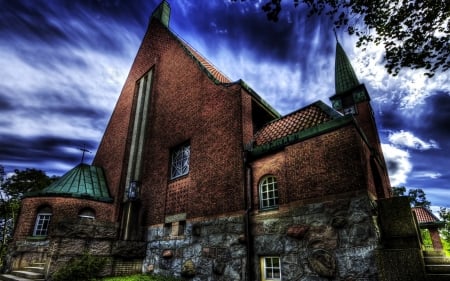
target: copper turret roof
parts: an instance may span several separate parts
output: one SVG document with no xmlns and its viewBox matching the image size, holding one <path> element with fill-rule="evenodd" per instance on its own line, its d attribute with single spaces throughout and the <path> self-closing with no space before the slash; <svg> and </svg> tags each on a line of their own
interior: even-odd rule
<svg viewBox="0 0 450 281">
<path fill-rule="evenodd" d="M 52 197 L 56 196 L 61 197 L 73 197 L 105 202 L 112 202 L 113 200 L 110 196 L 103 170 L 99 167 L 87 165 L 82 163 L 77 166 L 62 176 L 61 178 L 42 190 L 26 194 L 25 197 L 34 197 L 47 196 Z"/>
</svg>

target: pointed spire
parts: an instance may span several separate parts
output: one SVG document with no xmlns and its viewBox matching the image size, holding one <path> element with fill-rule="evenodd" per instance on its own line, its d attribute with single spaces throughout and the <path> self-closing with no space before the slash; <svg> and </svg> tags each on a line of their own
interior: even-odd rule
<svg viewBox="0 0 450 281">
<path fill-rule="evenodd" d="M 336 35 L 336 46 L 335 69 L 335 90 L 337 95 L 357 86 L 360 84 L 352 66 L 345 52 L 337 39 Z"/>
</svg>

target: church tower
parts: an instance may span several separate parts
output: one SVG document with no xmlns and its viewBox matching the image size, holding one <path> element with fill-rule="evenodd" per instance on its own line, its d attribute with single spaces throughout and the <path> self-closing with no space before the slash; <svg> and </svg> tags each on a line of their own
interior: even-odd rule
<svg viewBox="0 0 450 281">
<path fill-rule="evenodd" d="M 345 115 L 353 115 L 372 151 L 371 162 L 371 168 L 378 186 L 382 186 L 385 188 L 380 188 L 377 192 L 378 198 L 382 198 L 389 197 L 390 192 L 388 187 L 390 186 L 385 161 L 383 155 L 380 141 L 372 107 L 370 101 L 370 96 L 364 84 L 359 82 L 351 63 L 340 43 L 337 40 L 336 45 L 335 68 L 335 94 L 330 98 L 333 108 Z"/>
<path fill-rule="evenodd" d="M 360 83 L 348 58 L 340 43 L 338 41 L 336 44 L 335 71 L 335 94 L 330 98 L 333 108 L 345 115 L 352 114 L 355 118 L 362 129 L 368 140 L 370 145 L 377 149 L 380 145 L 380 141 L 378 136 L 377 129 L 372 108 L 370 102 L 370 96 L 364 84 Z"/>
</svg>

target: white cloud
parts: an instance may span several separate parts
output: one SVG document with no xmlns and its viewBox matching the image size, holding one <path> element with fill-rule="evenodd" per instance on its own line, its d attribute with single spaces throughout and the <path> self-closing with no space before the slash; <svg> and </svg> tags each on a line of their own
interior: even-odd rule
<svg viewBox="0 0 450 281">
<path fill-rule="evenodd" d="M 324 57 L 320 57 L 316 56 L 316 64 L 322 68 L 324 76 L 317 75 L 310 77 L 303 73 L 298 65 L 286 64 L 252 55 L 248 50 L 243 50 L 236 52 L 224 48 L 210 52 L 199 45 L 198 50 L 214 63 L 213 64 L 233 81 L 242 79 L 265 100 L 278 111 L 283 115 L 303 107 L 315 101 L 320 100 L 327 102 L 329 97 L 334 94 L 334 83 L 333 68 L 328 67 L 329 61 Z"/>
<path fill-rule="evenodd" d="M 405 184 L 407 180 L 409 174 L 412 170 L 412 164 L 410 160 L 410 156 L 408 152 L 400 149 L 390 144 L 382 144 L 382 148 L 383 152 L 388 168 L 390 181 L 392 186 L 399 186 Z"/>
<path fill-rule="evenodd" d="M 396 101 L 400 109 L 403 109 L 403 114 L 414 114 L 418 106 L 425 104 L 425 99 L 439 92 L 446 91 L 450 91 L 450 77 L 446 72 L 437 73 L 431 79 L 424 75 L 425 71 L 418 69 L 413 69 L 403 68 L 397 76 L 393 76 L 388 74 L 384 66 L 384 49 L 382 45 L 370 45 L 365 50 L 355 47 L 356 38 L 353 37 L 345 47 L 347 53 L 354 67 L 358 72 L 358 78 L 365 80 L 367 85 L 376 91 L 380 96 L 373 96 L 374 100 L 387 100 Z"/>
<path fill-rule="evenodd" d="M 412 175 L 412 177 L 417 178 L 425 178 L 436 179 L 441 177 L 442 175 L 442 174 L 438 172 L 428 171 L 423 171 L 419 172 L 414 172 Z"/>
<path fill-rule="evenodd" d="M 438 143 L 434 140 L 430 140 L 427 142 L 415 136 L 410 132 L 401 130 L 402 131 L 391 133 L 388 137 L 388 139 L 393 145 L 406 148 L 420 150 L 438 149 L 439 147 Z"/>
<path fill-rule="evenodd" d="M 122 43 L 126 46 L 124 56 L 115 56 L 86 48 L 72 47 L 66 47 L 60 50 L 55 48 L 55 52 L 66 52 L 77 58 L 81 58 L 88 68 L 79 68 L 75 66 L 65 69 L 60 65 L 50 64 L 40 68 L 35 68 L 10 47 L 0 47 L 0 51 L 6 56 L 0 57 L 0 65 L 5 66 L 0 68 L 0 76 L 5 78 L 1 86 L 6 89 L 3 93 L 8 100 L 14 101 L 16 107 L 14 115 L 8 117 L 9 126 L 0 127 L 0 133 L 8 133 L 12 131 L 19 135 L 26 137 L 32 137 L 45 135 L 56 136 L 81 136 L 87 140 L 99 140 L 103 132 L 92 126 L 92 117 L 76 114 L 72 116 L 70 112 L 61 117 L 61 111 L 56 109 L 66 106 L 70 108 L 80 107 L 85 108 L 92 108 L 92 111 L 105 112 L 111 112 L 117 99 L 131 63 L 135 47 L 139 41 L 137 37 L 125 36 Z M 6 118 L 6 113 L 0 113 L 0 117 Z M 12 69 L 20 69 L 20 71 L 9 71 Z"/>
</svg>

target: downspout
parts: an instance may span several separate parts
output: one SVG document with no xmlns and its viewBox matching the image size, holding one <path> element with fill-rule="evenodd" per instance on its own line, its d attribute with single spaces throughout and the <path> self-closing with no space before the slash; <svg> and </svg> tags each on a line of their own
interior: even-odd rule
<svg viewBox="0 0 450 281">
<path fill-rule="evenodd" d="M 245 220 L 245 230 L 247 253 L 247 263 L 246 261 L 247 269 L 246 280 L 249 281 L 255 280 L 253 278 L 253 238 L 251 232 L 251 215 L 250 213 L 252 209 L 252 168 L 248 165 L 247 160 L 247 153 L 249 152 L 244 152 L 245 183 L 245 206 L 246 208 L 244 222 Z"/>
</svg>

